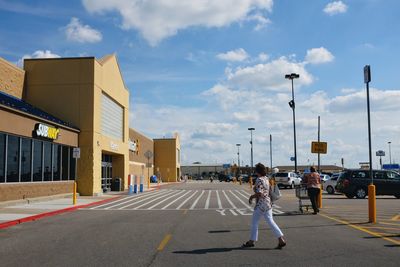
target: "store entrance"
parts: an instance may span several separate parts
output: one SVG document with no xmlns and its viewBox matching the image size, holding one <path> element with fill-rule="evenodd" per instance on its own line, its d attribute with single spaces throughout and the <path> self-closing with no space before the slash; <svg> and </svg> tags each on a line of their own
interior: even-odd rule
<svg viewBox="0 0 400 267">
<path fill-rule="evenodd" d="M 111 191 L 112 173 L 112 157 L 113 156 L 109 155 L 102 154 L 102 162 L 101 167 L 102 165 L 101 183 L 102 189 L 104 193 Z"/>
</svg>

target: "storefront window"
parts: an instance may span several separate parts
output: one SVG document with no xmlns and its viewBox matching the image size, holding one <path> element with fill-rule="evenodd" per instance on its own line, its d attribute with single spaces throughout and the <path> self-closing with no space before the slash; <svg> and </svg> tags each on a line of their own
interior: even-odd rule
<svg viewBox="0 0 400 267">
<path fill-rule="evenodd" d="M 32 141 L 31 139 L 21 138 L 21 182 L 31 182 L 31 159 L 32 145 Z"/>
<path fill-rule="evenodd" d="M 62 180 L 68 180 L 69 176 L 69 147 L 65 146 L 62 146 Z"/>
<path fill-rule="evenodd" d="M 7 155 L 7 182 L 19 182 L 19 137 L 9 135 L 8 137 L 8 141 L 7 150 L 8 148 Z"/>
<path fill-rule="evenodd" d="M 5 136 L 6 138 L 5 134 L 0 133 L 0 183 L 4 183 L 5 181 Z"/>
<path fill-rule="evenodd" d="M 33 181 L 41 181 L 43 180 L 42 173 L 42 168 L 43 156 L 42 152 L 43 148 L 43 141 L 33 140 L 34 149 L 33 158 Z"/>
<path fill-rule="evenodd" d="M 44 142 L 44 181 L 51 181 L 52 179 L 52 144 L 48 142 Z"/>
<path fill-rule="evenodd" d="M 70 151 L 70 180 L 75 180 L 75 170 L 76 160 L 77 159 L 73 158 L 73 149 L 71 146 Z"/>
<path fill-rule="evenodd" d="M 58 181 L 61 179 L 60 175 L 61 165 L 61 146 L 57 144 L 53 144 L 53 181 Z"/>
</svg>

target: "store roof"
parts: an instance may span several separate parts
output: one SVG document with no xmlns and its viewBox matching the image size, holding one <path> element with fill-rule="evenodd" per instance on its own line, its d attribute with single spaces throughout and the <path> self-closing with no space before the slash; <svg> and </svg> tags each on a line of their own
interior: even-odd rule
<svg viewBox="0 0 400 267">
<path fill-rule="evenodd" d="M 1 91 L 0 92 L 0 105 L 6 106 L 15 110 L 17 110 L 46 120 L 60 125 L 78 130 L 80 129 L 74 126 L 69 123 L 57 118 L 52 115 L 37 108 L 27 103 L 20 99 L 7 94 Z"/>
</svg>

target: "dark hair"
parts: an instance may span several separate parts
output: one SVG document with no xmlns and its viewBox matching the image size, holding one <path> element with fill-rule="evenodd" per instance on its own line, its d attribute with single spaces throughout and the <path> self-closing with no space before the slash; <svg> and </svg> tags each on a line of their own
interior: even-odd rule
<svg viewBox="0 0 400 267">
<path fill-rule="evenodd" d="M 316 172 L 316 168 L 313 166 L 311 167 L 310 168 L 311 173 L 312 172 Z"/>
<path fill-rule="evenodd" d="M 259 163 L 255 165 L 255 173 L 257 173 L 261 175 L 262 176 L 266 176 L 266 168 L 263 164 Z"/>
</svg>

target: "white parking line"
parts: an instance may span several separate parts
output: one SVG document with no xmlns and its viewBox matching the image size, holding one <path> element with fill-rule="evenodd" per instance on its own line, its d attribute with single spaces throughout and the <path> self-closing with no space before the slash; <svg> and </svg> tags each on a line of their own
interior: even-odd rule
<svg viewBox="0 0 400 267">
<path fill-rule="evenodd" d="M 95 209 L 110 205 L 127 200 L 131 201 L 133 199 L 141 198 L 151 194 L 153 194 L 156 192 L 147 192 L 139 195 L 127 196 L 117 200 L 113 201 L 97 206 L 90 208 L 91 209 Z"/>
<path fill-rule="evenodd" d="M 201 193 L 196 200 L 194 202 L 190 208 L 190 210 L 193 210 L 196 205 L 198 202 L 200 198 L 201 198 L 205 191 L 203 189 Z"/>
<path fill-rule="evenodd" d="M 178 191 L 177 189 L 177 193 L 170 196 L 166 198 L 159 202 L 158 202 L 152 206 L 146 209 L 152 209 L 157 206 L 166 201 L 183 193 L 185 191 Z"/>
<path fill-rule="evenodd" d="M 227 195 L 225 192 L 225 190 L 222 190 L 222 191 L 225 196 L 225 197 L 228 201 L 232 207 L 232 208 L 237 209 L 237 208 Z"/>
<path fill-rule="evenodd" d="M 133 208 L 133 210 L 135 210 L 147 205 L 156 201 L 159 199 L 169 196 L 175 193 L 173 190 L 172 192 L 170 192 L 161 196 L 159 196 L 155 198 L 150 201 L 140 205 Z"/>
<path fill-rule="evenodd" d="M 218 203 L 218 208 L 221 209 L 222 209 L 221 198 L 220 200 L 219 192 L 220 191 L 216 190 L 217 199 Z"/>
<path fill-rule="evenodd" d="M 251 210 L 252 210 L 252 207 L 250 206 L 241 199 L 236 195 L 231 191 L 233 190 L 229 190 L 230 193 L 234 196 L 247 208 Z"/>
<path fill-rule="evenodd" d="M 184 204 L 192 198 L 198 191 L 194 191 L 194 193 L 188 198 L 183 202 L 176 208 L 177 210 L 181 208 Z"/>
<path fill-rule="evenodd" d="M 209 207 L 210 200 L 211 194 L 212 191 L 210 189 L 208 195 L 205 206 L 205 209 L 208 209 Z"/>
<path fill-rule="evenodd" d="M 251 194 L 244 190 L 241 190 L 241 192 L 243 192 L 248 198 Z"/>
<path fill-rule="evenodd" d="M 129 200 L 115 204 L 116 203 L 109 203 L 108 202 L 109 206 L 103 209 L 108 209 L 113 208 L 118 206 L 123 205 L 127 203 L 131 203 L 137 201 L 138 199 L 149 198 L 150 198 L 155 195 L 163 193 L 167 191 L 157 191 L 146 194 L 138 196 L 133 198 L 130 198 Z"/>
<path fill-rule="evenodd" d="M 186 193 L 179 197 L 174 200 L 162 208 L 162 210 L 164 210 L 171 205 L 177 201 L 182 198 L 186 195 L 190 193 L 192 190 L 187 191 Z"/>
<path fill-rule="evenodd" d="M 118 208 L 119 209 L 123 209 L 139 203 L 141 203 L 148 200 L 153 198 L 155 196 L 160 195 L 164 195 L 168 194 L 169 191 L 165 190 L 167 191 L 159 192 L 154 192 L 154 194 L 150 195 L 149 195 L 138 201 L 136 201 L 136 199 L 133 201 L 129 201 L 129 204 Z M 105 209 L 109 209 L 113 207 L 109 207 Z M 119 206 L 118 204 L 117 206 Z"/>
</svg>

